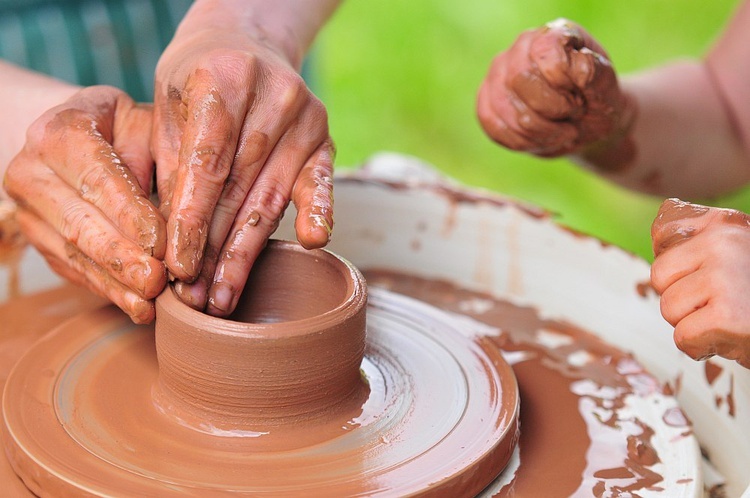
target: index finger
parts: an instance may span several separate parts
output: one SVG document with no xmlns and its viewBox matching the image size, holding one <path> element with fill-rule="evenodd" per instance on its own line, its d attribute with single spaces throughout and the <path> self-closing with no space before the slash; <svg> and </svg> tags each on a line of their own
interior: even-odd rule
<svg viewBox="0 0 750 498">
<path fill-rule="evenodd" d="M 30 137 L 36 137 L 26 146 L 38 149 L 43 162 L 50 168 L 85 200 L 95 205 L 126 236 L 135 242 L 148 254 L 162 257 L 164 253 L 164 220 L 158 211 L 150 202 L 139 181 L 112 145 L 113 137 L 107 136 L 106 126 L 91 127 L 92 121 L 96 122 L 97 116 L 87 111 L 77 109 L 51 110 L 52 115 L 41 118 L 30 130 Z"/>
<path fill-rule="evenodd" d="M 191 78 L 182 96 L 188 110 L 179 155 L 179 165 L 176 174 L 167 227 L 168 244 L 165 261 L 172 274 L 180 280 L 191 282 L 199 275 L 212 215 L 230 171 L 246 106 L 238 101 L 230 101 L 225 98 L 226 94 L 237 95 L 237 92 L 223 92 L 208 71 L 197 71 Z"/>
<path fill-rule="evenodd" d="M 301 170 L 293 190 L 292 199 L 297 209 L 297 215 L 295 221 L 295 229 L 299 243 L 307 249 L 323 247 L 329 242 L 333 227 L 333 165 L 334 147 L 329 137 L 316 151 Z"/>
</svg>

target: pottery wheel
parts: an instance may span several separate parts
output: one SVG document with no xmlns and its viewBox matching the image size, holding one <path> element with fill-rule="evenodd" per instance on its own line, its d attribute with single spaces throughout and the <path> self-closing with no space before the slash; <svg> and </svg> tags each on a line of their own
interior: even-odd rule
<svg viewBox="0 0 750 498">
<path fill-rule="evenodd" d="M 367 312 L 367 346 L 361 372 L 370 389 L 366 401 L 343 419 L 278 432 L 222 431 L 186 427 L 159 409 L 151 394 L 158 372 L 152 326 L 137 326 L 116 309 L 110 307 L 80 315 L 62 325 L 42 340 L 19 361 L 7 381 L 2 407 L 5 420 L 4 443 L 13 467 L 32 491 L 40 495 L 202 496 L 245 493 L 282 496 L 405 495 L 435 492 L 449 496 L 464 495 L 466 490 L 479 491 L 492 481 L 508 462 L 518 439 L 518 388 L 512 371 L 496 348 L 479 337 L 466 337 L 466 323 L 418 301 L 382 290 L 372 290 Z"/>
</svg>

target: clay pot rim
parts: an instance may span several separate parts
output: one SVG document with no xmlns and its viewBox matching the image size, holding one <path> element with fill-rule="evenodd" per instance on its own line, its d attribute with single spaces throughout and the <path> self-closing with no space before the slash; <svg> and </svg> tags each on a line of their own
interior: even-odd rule
<svg viewBox="0 0 750 498">
<path fill-rule="evenodd" d="M 157 298 L 157 321 L 160 307 L 178 320 L 211 332 L 216 335 L 241 337 L 248 339 L 263 339 L 272 340 L 276 338 L 301 336 L 320 332 L 336 324 L 351 318 L 367 304 L 367 286 L 363 275 L 353 264 L 346 259 L 326 249 L 306 249 L 296 242 L 278 239 L 270 239 L 267 246 L 312 254 L 333 262 L 345 278 L 347 285 L 345 297 L 339 305 L 321 314 L 292 321 L 258 323 L 240 322 L 210 315 L 189 306 L 178 298 L 172 284 L 168 285 Z"/>
</svg>

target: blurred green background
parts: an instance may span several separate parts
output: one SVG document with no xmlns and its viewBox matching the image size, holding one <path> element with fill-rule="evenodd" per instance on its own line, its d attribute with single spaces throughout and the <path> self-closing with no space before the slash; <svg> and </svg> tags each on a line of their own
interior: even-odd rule
<svg viewBox="0 0 750 498">
<path fill-rule="evenodd" d="M 338 148 L 337 168 L 355 167 L 376 151 L 388 150 L 418 156 L 465 185 L 487 189 L 546 208 L 556 214 L 560 222 L 652 260 L 649 228 L 661 200 L 633 193 L 607 183 L 563 159 L 543 160 L 505 150 L 493 143 L 483 133 L 475 117 L 475 94 L 495 54 L 509 47 L 521 31 L 564 16 L 583 25 L 604 45 L 619 73 L 632 72 L 682 57 L 700 57 L 710 46 L 737 5 L 737 0 L 461 0 L 346 0 L 316 43 L 316 89 L 329 110 L 331 131 Z M 744 192 L 710 202 L 750 211 L 750 193 Z"/>
</svg>

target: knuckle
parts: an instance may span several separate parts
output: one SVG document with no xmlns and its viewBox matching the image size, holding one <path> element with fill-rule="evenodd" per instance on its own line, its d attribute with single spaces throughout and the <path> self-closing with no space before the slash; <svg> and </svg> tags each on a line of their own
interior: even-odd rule
<svg viewBox="0 0 750 498">
<path fill-rule="evenodd" d="M 220 205 L 231 206 L 235 206 L 235 208 L 243 202 L 247 194 L 247 187 L 236 178 L 230 176 L 226 181 L 224 185 L 222 198 L 219 200 Z"/>
<path fill-rule="evenodd" d="M 682 324 L 678 324 L 674 329 L 673 338 L 676 347 L 691 358 L 697 360 L 704 357 L 710 351 L 706 351 L 704 347 L 701 346 L 701 337 L 708 332 L 703 330 L 698 330 L 693 327 L 687 327 Z"/>
<path fill-rule="evenodd" d="M 200 170 L 210 177 L 225 179 L 228 175 L 231 167 L 231 158 L 227 149 L 228 148 L 220 147 L 217 142 L 216 146 L 207 144 L 203 144 L 193 151 L 189 160 L 189 164 L 192 168 Z"/>
<path fill-rule="evenodd" d="M 76 198 L 65 202 L 61 207 L 60 212 L 60 230 L 63 237 L 73 244 L 77 244 L 82 232 L 83 228 L 87 223 L 90 217 L 79 201 Z"/>
<path fill-rule="evenodd" d="M 693 359 L 698 359 L 704 355 L 701 352 L 693 343 L 693 338 L 689 336 L 681 330 L 675 329 L 674 338 L 674 342 L 677 348 L 687 355 Z"/>
<path fill-rule="evenodd" d="M 43 146 L 45 143 L 44 139 L 48 125 L 53 118 L 49 111 L 37 119 L 27 128 L 26 135 L 26 147 L 34 149 L 38 149 Z"/>
<path fill-rule="evenodd" d="M 253 210 L 257 212 L 264 223 L 275 224 L 279 221 L 285 210 L 289 201 L 289 196 L 285 187 L 281 182 L 274 180 L 267 180 L 262 183 L 256 185 L 253 189 L 250 200 Z"/>
<path fill-rule="evenodd" d="M 79 193 L 82 199 L 95 204 L 101 199 L 108 183 L 112 180 L 112 175 L 102 168 L 94 165 L 85 169 L 79 179 Z"/>
<path fill-rule="evenodd" d="M 673 301 L 667 296 L 662 296 L 660 303 L 660 311 L 663 317 L 670 325 L 675 326 L 677 325 L 678 319 L 675 309 Z"/>
<path fill-rule="evenodd" d="M 243 244 L 233 244 L 221 253 L 220 257 L 223 262 L 225 267 L 227 267 L 232 264 L 237 265 L 237 264 L 241 265 L 251 260 L 251 254 L 250 249 Z M 232 274 L 235 272 L 221 272 L 225 278 L 232 279 Z M 215 275 L 213 281 L 217 280 Z M 237 263 L 233 263 L 234 260 Z"/>
<path fill-rule="evenodd" d="M 264 132 L 258 130 L 254 130 L 248 133 L 242 133 L 235 157 L 235 161 L 239 167 L 246 168 L 260 161 L 265 155 L 269 149 L 270 143 L 270 137 Z M 244 169 L 240 172 L 246 172 Z"/>
<path fill-rule="evenodd" d="M 322 130 L 327 136 L 328 132 L 327 126 L 328 120 L 328 113 L 325 105 L 316 97 L 312 96 L 309 100 L 308 106 L 309 106 L 313 117 L 315 120 L 321 122 L 326 129 Z"/>
<path fill-rule="evenodd" d="M 484 101 L 480 101 L 477 107 L 477 113 L 478 119 L 480 123 L 487 132 L 490 132 L 494 129 L 493 122 L 496 118 L 488 102 Z"/>
<path fill-rule="evenodd" d="M 663 294 L 666 289 L 666 282 L 667 272 L 664 266 L 663 262 L 663 258 L 657 257 L 652 264 L 650 272 L 651 278 L 651 283 L 654 288 L 659 294 Z"/>
<path fill-rule="evenodd" d="M 204 60 L 209 69 L 209 75 L 216 75 L 220 79 L 239 82 L 244 81 L 253 76 L 258 65 L 258 57 L 254 54 L 243 50 L 227 49 L 215 49 L 204 54 Z"/>
<path fill-rule="evenodd" d="M 23 190 L 22 186 L 26 167 L 24 167 L 23 162 L 20 155 L 19 155 L 10 162 L 3 178 L 3 187 L 8 194 L 16 200 L 20 195 Z"/>
<path fill-rule="evenodd" d="M 723 329 L 731 328 L 735 324 L 739 322 L 740 317 L 737 316 L 736 308 L 726 299 L 719 297 L 711 301 L 711 308 L 712 316 L 714 325 L 718 328 Z"/>
<path fill-rule="evenodd" d="M 294 74 L 286 77 L 281 83 L 281 87 L 278 96 L 278 104 L 282 111 L 288 111 L 297 108 L 301 100 L 307 98 L 308 92 L 305 82 L 299 75 Z"/>
</svg>

